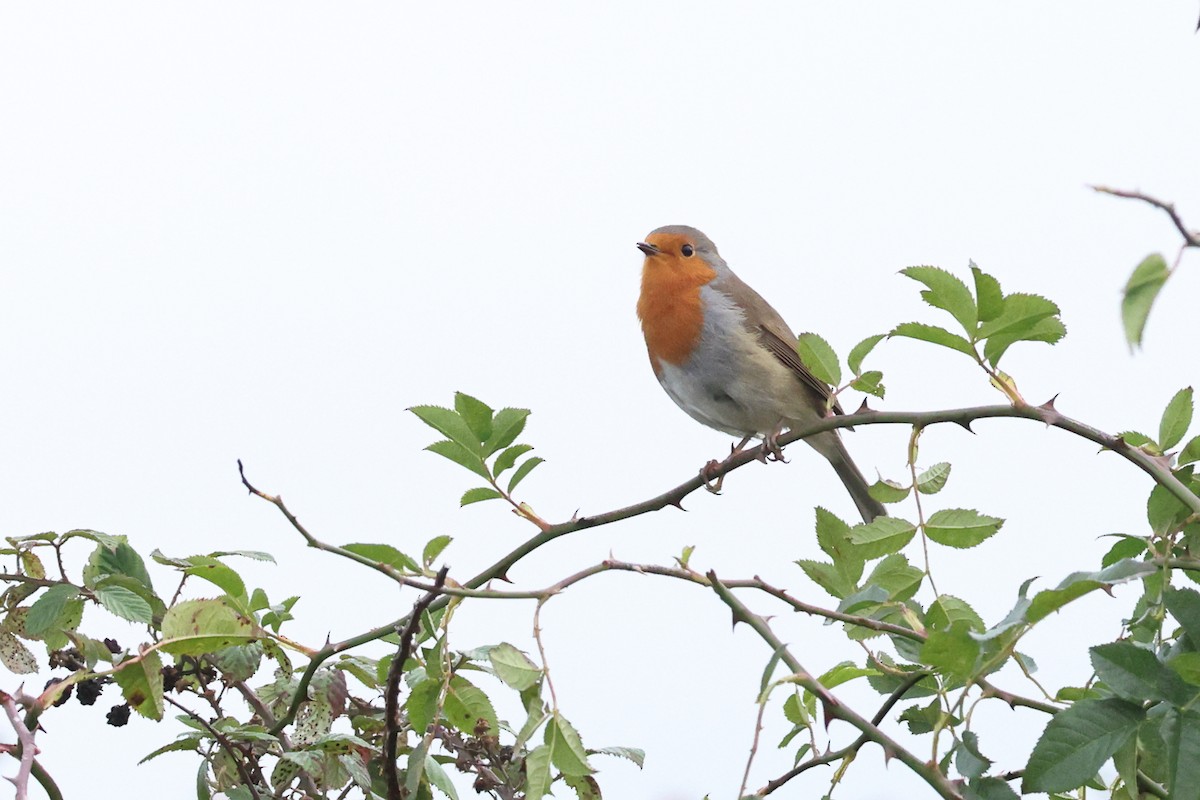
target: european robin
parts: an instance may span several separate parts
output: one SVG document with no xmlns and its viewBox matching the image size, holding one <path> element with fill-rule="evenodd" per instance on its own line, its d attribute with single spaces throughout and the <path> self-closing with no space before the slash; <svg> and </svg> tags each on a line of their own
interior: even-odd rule
<svg viewBox="0 0 1200 800">
<path fill-rule="evenodd" d="M 756 436 L 763 439 L 765 453 L 779 460 L 781 453 L 776 439 L 785 429 L 801 427 L 825 417 L 828 408 L 834 413 L 844 413 L 835 399 L 831 404 L 831 388 L 812 374 L 802 363 L 796 351 L 797 338 L 777 311 L 730 269 L 711 240 L 698 229 L 676 225 L 658 228 L 636 245 L 645 255 L 637 310 L 653 370 L 663 388 L 679 407 L 702 424 L 742 439 L 735 452 Z M 852 460 L 836 430 L 810 436 L 805 440 L 829 461 L 848 490 L 865 522 L 886 514 L 884 506 L 868 494 L 868 484 Z"/>
</svg>

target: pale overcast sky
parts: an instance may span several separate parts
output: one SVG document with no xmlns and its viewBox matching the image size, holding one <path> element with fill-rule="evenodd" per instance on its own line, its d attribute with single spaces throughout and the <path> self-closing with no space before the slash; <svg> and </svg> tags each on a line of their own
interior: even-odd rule
<svg viewBox="0 0 1200 800">
<path fill-rule="evenodd" d="M 85 527 L 128 536 L 137 549 L 179 555 L 245 547 L 273 552 L 279 566 L 247 564 L 243 574 L 275 598 L 301 593 L 290 635 L 315 646 L 393 619 L 414 600 L 379 576 L 307 549 L 281 516 L 238 485 L 236 458 L 262 490 L 281 493 L 315 534 L 331 542 L 384 541 L 411 552 L 433 535 L 450 533 L 452 576 L 464 579 L 535 532 L 495 503 L 456 508 L 473 476 L 420 449 L 436 436 L 403 409 L 450 400 L 455 389 L 534 411 L 524 438 L 548 461 L 524 483 L 522 497 L 551 521 L 623 506 L 677 485 L 730 442 L 682 415 L 652 378 L 634 312 L 641 258 L 633 244 L 660 224 L 689 223 L 711 235 L 730 264 L 799 330 L 817 330 L 840 350 L 907 319 L 937 320 L 899 268 L 930 263 L 964 274 L 971 258 L 1013 291 L 1039 292 L 1059 302 L 1070 334 L 1059 346 L 1016 345 L 1004 361 L 1027 396 L 1106 430 L 1151 429 L 1173 392 L 1200 379 L 1193 350 L 1200 263 L 1186 260 L 1149 321 L 1144 352 L 1130 356 L 1118 320 L 1119 293 L 1133 265 L 1154 249 L 1174 254 L 1179 237 L 1160 212 L 1089 192 L 1089 182 L 1141 189 L 1173 201 L 1200 228 L 1200 48 L 1194 2 L 1088 3 L 500 3 L 6 4 L 0 11 L 0 375 L 0 529 L 6 536 Z M 602 574 L 552 601 L 542 616 L 560 703 L 589 746 L 630 745 L 647 750 L 646 769 L 596 758 L 606 797 L 669 800 L 735 797 L 753 730 L 756 691 L 769 650 L 703 590 L 647 577 Z M 1147 477 L 1088 443 L 1020 420 L 927 432 L 921 462 L 955 464 L 940 507 L 970 507 L 1008 519 L 1004 530 L 975 551 L 932 553 L 940 590 L 969 599 L 990 623 L 1009 610 L 1022 580 L 1096 568 L 1109 532 L 1143 533 Z M 814 556 L 813 505 L 853 518 L 851 502 L 819 456 L 794 446 L 789 465 L 754 465 L 729 477 L 724 496 L 692 496 L 687 506 L 555 541 L 511 572 L 517 587 L 540 587 L 609 556 L 665 564 L 691 543 L 695 566 L 735 578 L 760 574 L 815 602 L 828 602 L 791 561 Z M 93 709 L 71 704 L 44 717 L 43 760 L 69 797 L 189 796 L 197 759 L 176 753 L 135 769 L 133 763 L 179 730 L 138 718 L 119 731 L 103 721 L 118 692 L 111 686 Z M 964 357 L 896 339 L 871 356 L 886 377 L 888 410 L 936 409 L 1003 401 Z M 1050 691 L 1087 679 L 1086 646 L 1112 639 L 1137 590 L 1128 587 L 1045 621 L 1025 643 Z M 813 673 L 861 655 L 838 632 L 749 596 Z M 466 604 L 451 642 L 462 649 L 506 640 L 529 649 L 532 604 Z M 1006 769 L 1020 768 L 1044 717 L 988 707 L 976 717 L 984 750 Z M 904 769 L 867 747 L 835 795 L 844 799 L 924 796 Z M 907 430 L 860 427 L 847 442 L 864 472 L 901 476 Z M 787 729 L 775 706 L 750 785 L 754 789 L 787 769 L 791 753 L 772 749 Z M 144 634 L 92 608 L 85 626 L 134 646 Z M 791 784 L 780 797 L 815 798 L 828 788 L 828 767 Z M 851 687 L 838 693 L 870 715 L 875 695 Z M 173 592 L 173 574 L 153 568 L 159 594 Z M 1005 672 L 1006 687 L 1034 695 L 1031 684 Z"/>
</svg>

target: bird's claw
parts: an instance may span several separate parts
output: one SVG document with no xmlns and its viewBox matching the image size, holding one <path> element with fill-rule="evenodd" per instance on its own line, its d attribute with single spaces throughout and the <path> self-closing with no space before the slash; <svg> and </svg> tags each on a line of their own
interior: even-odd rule
<svg viewBox="0 0 1200 800">
<path fill-rule="evenodd" d="M 705 466 L 701 468 L 700 473 L 705 489 L 714 494 L 720 494 L 724 478 L 724 474 L 720 474 L 714 479 L 713 474 L 722 467 L 723 463 L 713 459 L 708 462 Z"/>
</svg>

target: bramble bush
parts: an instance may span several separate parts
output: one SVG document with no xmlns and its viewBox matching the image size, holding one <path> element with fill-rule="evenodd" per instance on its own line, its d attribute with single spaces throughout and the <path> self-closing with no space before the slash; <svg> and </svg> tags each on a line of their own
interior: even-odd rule
<svg viewBox="0 0 1200 800">
<path fill-rule="evenodd" d="M 797 350 L 812 372 L 836 388 L 884 398 L 883 373 L 862 365 L 885 337 L 908 337 L 957 352 L 977 365 L 1006 400 L 997 405 L 913 413 L 860 409 L 781 436 L 781 444 L 849 425 L 899 424 L 910 428 L 906 474 L 879 481 L 870 490 L 893 514 L 854 526 L 817 507 L 814 534 L 825 559 L 795 562 L 814 585 L 805 599 L 755 577 L 734 579 L 694 567 L 690 547 L 668 564 L 633 564 L 610 558 L 541 588 L 493 588 L 522 559 L 551 540 L 663 509 L 759 456 L 757 449 L 734 453 L 715 470 L 631 507 L 555 523 L 546 521 L 516 493 L 541 461 L 521 439 L 529 410 L 490 406 L 461 392 L 450 407 L 416 406 L 410 411 L 441 437 L 427 448 L 473 474 L 461 505 L 497 500 L 537 529 L 532 537 L 474 576 L 452 575 L 440 562 L 451 538 L 437 536 L 415 554 L 385 543 L 329 544 L 308 531 L 281 500 L 241 477 L 247 491 L 276 507 L 308 545 L 380 573 L 410 591 L 414 600 L 404 615 L 341 641 L 310 647 L 286 635 L 296 601 L 247 586 L 237 567 L 240 559 L 274 560 L 262 551 L 222 551 L 196 555 L 147 554 L 179 586 L 169 598 L 157 592 L 146 557 L 122 536 L 87 530 L 8 537 L 0 625 L 0 661 L 17 679 L 46 665 L 60 675 L 36 695 L 10 685 L 0 699 L 18 741 L 3 748 L 15 760 L 18 798 L 36 781 L 51 799 L 62 795 L 35 755 L 54 741 L 38 725 L 66 702 L 108 706 L 107 723 L 122 727 L 132 712 L 157 722 L 172 713 L 183 731 L 143 760 L 174 752 L 192 753 L 198 763 L 197 796 L 243 799 L 274 797 L 458 798 L 453 773 L 466 774 L 475 793 L 505 800 L 602 796 L 597 771 L 608 757 L 643 761 L 634 747 L 596 747 L 557 704 L 540 630 L 541 609 L 563 591 L 602 572 L 625 571 L 708 587 L 714 600 L 762 638 L 765 665 L 758 691 L 759 716 L 776 704 L 791 727 L 776 733 L 795 766 L 755 789 L 744 780 L 738 797 L 765 797 L 817 765 L 835 765 L 829 793 L 865 746 L 876 745 L 946 800 L 1000 800 L 1034 792 L 1075 799 L 1094 789 L 1123 798 L 1200 796 L 1200 593 L 1180 581 L 1200 573 L 1200 476 L 1200 436 L 1187 437 L 1195 407 L 1190 386 L 1167 402 L 1157 431 L 1106 433 L 1061 414 L 1052 402 L 1030 405 L 999 365 L 1009 348 L 1022 342 L 1056 343 L 1066 332 L 1056 303 L 1032 293 L 1004 293 L 997 279 L 971 263 L 967 280 L 929 265 L 903 269 L 941 319 L 902 323 L 853 347 L 844 364 L 819 335 L 801 335 Z M 1098 564 L 1085 564 L 1052 588 L 1014 587 L 1016 600 L 1004 618 L 985 621 L 966 599 L 936 592 L 924 552 L 931 547 L 969 549 L 1002 532 L 1002 517 L 941 502 L 952 465 L 920 458 L 920 436 L 928 426 L 995 417 L 1033 420 L 1090 440 L 1152 477 L 1144 531 L 1119 535 Z M 1009 663 L 1029 677 L 1037 665 L 1020 647 L 1029 630 L 1085 595 L 1130 581 L 1142 585 L 1115 640 L 1089 648 L 1092 672 L 1047 696 L 1027 697 L 994 682 Z M 861 644 L 865 656 L 814 675 L 773 631 L 759 601 L 840 623 L 847 639 Z M 533 601 L 534 654 L 502 641 L 450 645 L 450 629 L 460 605 L 517 598 Z M 973 708 L 992 701 L 1043 712 L 1046 722 L 1022 769 L 1001 772 L 985 754 L 996 733 L 973 724 Z M 1178 265 L 1155 253 L 1137 266 L 1126 287 L 1121 316 L 1130 346 L 1139 345 L 1154 298 Z M 834 694 L 838 685 L 861 680 L 880 696 L 873 708 L 855 709 Z M 485 684 L 514 693 L 524 718 L 501 720 Z M 1101 190 L 1153 204 L 1171 215 L 1188 248 L 1200 246 L 1169 205 L 1136 193 Z M 145 627 L 143 642 L 106 637 L 116 617 Z M 895 739 L 898 728 L 928 742 L 930 759 Z M 391 653 L 377 660 L 363 653 L 383 641 Z"/>
</svg>

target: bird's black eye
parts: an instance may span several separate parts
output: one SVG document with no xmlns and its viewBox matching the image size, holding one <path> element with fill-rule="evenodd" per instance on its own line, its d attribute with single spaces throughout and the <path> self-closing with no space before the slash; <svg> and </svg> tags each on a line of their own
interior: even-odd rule
<svg viewBox="0 0 1200 800">
<path fill-rule="evenodd" d="M 684 257 L 692 257 L 694 254 L 694 250 L 693 246 L 689 244 L 685 244 L 681 249 L 681 252 Z"/>
</svg>

